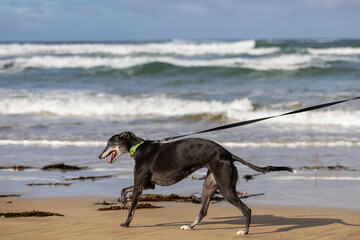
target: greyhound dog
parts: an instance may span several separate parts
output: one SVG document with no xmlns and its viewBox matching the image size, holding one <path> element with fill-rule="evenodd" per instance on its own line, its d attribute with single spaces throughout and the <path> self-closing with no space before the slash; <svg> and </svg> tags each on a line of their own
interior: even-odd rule
<svg viewBox="0 0 360 240">
<path fill-rule="evenodd" d="M 206 216 L 211 198 L 217 189 L 231 204 L 240 209 L 246 220 L 245 229 L 237 232 L 238 235 L 248 234 L 251 218 L 251 209 L 244 204 L 239 198 L 236 192 L 236 185 L 238 178 L 237 168 L 233 165 L 235 160 L 259 172 L 282 171 L 288 171 L 293 172 L 293 169 L 288 167 L 277 167 L 271 166 L 263 167 L 259 167 L 247 162 L 231 153 L 227 150 L 218 144 L 209 140 L 197 138 L 187 138 L 180 140 L 163 143 L 156 141 L 145 140 L 136 136 L 130 132 L 124 132 L 110 138 L 105 149 L 99 156 L 101 160 L 111 155 L 107 163 L 113 163 L 120 156 L 125 153 L 130 153 L 135 160 L 134 175 L 134 185 L 123 189 L 121 195 L 122 202 L 125 203 L 125 193 L 133 191 L 128 217 L 125 222 L 120 224 L 121 227 L 128 227 L 134 216 L 134 213 L 138 203 L 140 195 L 144 189 L 154 189 L 155 185 L 168 186 L 177 183 L 197 170 L 206 167 L 208 171 L 203 185 L 201 209 L 193 224 L 181 226 L 182 230 L 190 230 Z"/>
</svg>

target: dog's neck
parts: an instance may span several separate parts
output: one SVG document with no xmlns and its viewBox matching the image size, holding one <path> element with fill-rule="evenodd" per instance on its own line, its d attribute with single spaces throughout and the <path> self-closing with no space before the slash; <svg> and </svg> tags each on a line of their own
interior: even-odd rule
<svg viewBox="0 0 360 240">
<path fill-rule="evenodd" d="M 131 147 L 132 147 L 137 144 L 145 140 L 141 139 L 143 138 L 136 137 L 131 138 L 128 142 L 128 151 L 130 151 Z"/>
</svg>

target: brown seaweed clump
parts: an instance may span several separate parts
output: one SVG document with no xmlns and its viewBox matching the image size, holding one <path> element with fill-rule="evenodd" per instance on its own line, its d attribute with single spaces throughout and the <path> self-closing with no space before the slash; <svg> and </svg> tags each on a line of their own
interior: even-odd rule
<svg viewBox="0 0 360 240">
<path fill-rule="evenodd" d="M 56 216 L 65 216 L 63 215 L 58 213 L 54 213 L 41 211 L 33 210 L 34 211 L 26 212 L 16 212 L 0 213 L 0 217 L 8 218 L 25 217 L 39 217 Z"/>
<path fill-rule="evenodd" d="M 99 202 L 93 203 L 96 205 L 115 205 L 118 203 L 109 203 L 104 200 L 102 201 L 104 202 Z"/>
<path fill-rule="evenodd" d="M 22 195 L 18 194 L 2 194 L 1 193 L 0 198 L 13 197 L 19 197 Z"/>
<path fill-rule="evenodd" d="M 198 204 L 201 203 L 201 198 L 197 197 L 194 195 L 184 196 L 180 196 L 176 194 L 165 195 L 157 194 L 142 194 L 140 197 L 139 201 L 142 202 L 162 202 L 166 201 L 185 202 L 189 202 Z M 247 198 L 256 196 L 260 196 L 264 195 L 264 193 L 254 194 L 249 194 L 245 193 L 237 192 L 238 197 L 241 198 Z M 211 199 L 211 201 L 219 202 L 225 200 L 224 197 L 222 197 L 220 192 L 216 191 L 214 195 Z M 132 199 L 130 195 L 128 199 Z"/>
<path fill-rule="evenodd" d="M 180 196 L 176 194 L 165 195 L 157 194 L 141 194 L 139 201 L 142 202 L 164 202 L 169 201 L 184 202 L 201 203 L 201 199 L 193 195 L 185 196 Z M 130 195 L 128 199 L 131 199 L 131 195 Z M 120 199 L 117 200 L 120 202 Z"/>
<path fill-rule="evenodd" d="M 29 184 L 25 184 L 28 186 L 71 186 L 72 183 L 31 183 Z"/>
<path fill-rule="evenodd" d="M 13 169 L 15 171 L 24 171 L 26 169 L 33 169 L 33 167 L 26 166 L 20 165 L 16 166 L 18 165 L 13 165 L 15 166 L 9 167 L 0 166 L 0 169 Z"/>
<path fill-rule="evenodd" d="M 117 206 L 109 206 L 111 207 L 107 207 L 99 208 L 98 211 L 102 211 L 119 210 L 127 210 L 128 208 L 129 207 Z M 139 205 L 138 203 L 137 209 L 141 209 L 146 208 L 146 209 L 155 208 L 162 208 L 162 206 L 157 206 L 147 203 L 140 203 Z"/>
<path fill-rule="evenodd" d="M 353 171 L 360 171 L 356 169 L 351 169 L 347 167 L 343 166 L 339 164 L 334 165 L 336 166 L 303 166 L 298 168 L 301 170 L 314 170 L 318 169 L 334 171 L 338 170 Z"/>
<path fill-rule="evenodd" d="M 251 180 L 256 179 L 253 177 L 257 176 L 262 175 L 264 174 L 251 174 L 253 175 L 247 174 L 249 175 L 244 175 L 242 178 L 246 180 L 247 183 L 250 179 Z"/>
<path fill-rule="evenodd" d="M 150 202 L 154 202 L 173 201 L 191 201 L 196 198 L 196 197 L 192 195 L 188 196 L 180 196 L 176 194 L 165 195 L 155 194 L 142 194 L 139 201 Z"/>
<path fill-rule="evenodd" d="M 113 176 L 111 175 L 105 175 L 103 176 L 91 176 L 85 177 L 81 176 L 76 178 L 65 178 L 65 181 L 69 181 L 78 180 L 82 181 L 89 180 L 95 181 L 101 179 L 107 178 L 111 178 Z"/>
<path fill-rule="evenodd" d="M 72 171 L 76 171 L 88 169 L 88 167 L 80 167 L 76 166 L 66 165 L 64 163 L 60 163 L 60 164 L 47 165 L 41 168 L 41 170 L 46 171 L 48 171 L 59 170 L 63 172 Z"/>
</svg>

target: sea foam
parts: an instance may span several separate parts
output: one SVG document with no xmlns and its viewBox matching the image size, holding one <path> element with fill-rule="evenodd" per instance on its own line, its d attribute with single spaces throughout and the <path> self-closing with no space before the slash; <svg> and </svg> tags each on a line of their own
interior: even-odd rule
<svg viewBox="0 0 360 240">
<path fill-rule="evenodd" d="M 277 115 L 286 112 L 285 110 L 275 110 L 272 108 L 262 107 L 255 110 L 253 102 L 246 98 L 236 99 L 232 101 L 211 101 L 175 98 L 164 95 L 124 96 L 113 94 L 96 93 L 83 91 L 66 90 L 60 91 L 54 90 L 42 91 L 26 90 L 13 92 L 12 90 L 0 89 L 0 94 L 3 96 L 0 102 L 0 114 L 23 114 L 52 115 L 64 117 L 74 116 L 79 117 L 92 117 L 96 118 L 113 117 L 175 117 L 198 116 L 202 118 L 206 118 L 213 116 L 220 117 L 224 119 L 237 120 L 241 121 L 246 120 Z M 279 117 L 266 121 L 266 123 L 277 124 L 322 125 L 337 125 L 347 127 L 360 126 L 360 110 L 343 110 L 339 109 L 333 110 L 325 109 L 316 111 L 297 114 L 296 115 Z"/>
<path fill-rule="evenodd" d="M 237 142 L 217 142 L 222 146 L 230 148 L 305 148 L 313 147 L 311 148 L 330 147 L 351 147 L 360 146 L 360 142 L 355 140 L 316 140 L 306 141 L 302 140 L 300 141 L 277 141 L 272 142 L 268 141 L 256 142 L 251 141 Z M 89 141 L 71 140 L 73 141 L 65 140 L 54 140 L 44 139 L 40 140 L 34 139 L 24 139 L 20 140 L 10 139 L 0 139 L 0 145 L 15 145 L 28 146 L 49 147 L 53 148 L 70 147 L 105 147 L 106 142 L 102 141 Z M 121 171 L 130 170 L 127 168 L 117 168 L 111 170 Z M 107 168 L 97 168 L 93 171 L 107 171 Z"/>
<path fill-rule="evenodd" d="M 313 48 L 308 48 L 307 51 L 312 54 L 327 55 L 359 55 L 360 53 L 360 48 L 348 47 L 342 47 L 337 48 L 321 48 L 317 49 Z"/>
<path fill-rule="evenodd" d="M 68 56 L 56 56 L 50 55 L 26 57 L 20 57 L 0 60 L 0 72 L 4 73 L 15 70 L 21 71 L 27 68 L 42 68 L 46 69 L 55 68 L 59 69 L 66 68 L 80 68 L 87 69 L 99 67 L 104 67 L 116 69 L 123 69 L 158 62 L 169 64 L 182 67 L 216 67 L 239 68 L 247 68 L 261 71 L 274 70 L 295 70 L 310 67 L 330 67 L 331 62 L 341 61 L 360 62 L 358 58 L 341 56 L 337 57 L 333 56 L 316 56 L 296 54 L 291 54 L 287 55 L 283 55 L 267 57 L 247 58 L 238 57 L 230 58 L 213 58 L 209 59 L 197 58 L 188 59 L 171 56 L 135 56 L 113 57 L 108 57 Z"/>
<path fill-rule="evenodd" d="M 0 44 L 0 56 L 16 56 L 20 55 L 47 54 L 71 54 L 75 55 L 84 54 L 98 54 L 121 55 L 151 54 L 166 55 L 196 56 L 199 55 L 237 55 L 241 54 L 258 55 L 275 53 L 280 50 L 278 47 L 256 48 L 256 44 L 255 40 L 249 40 L 230 42 L 223 42 L 211 41 L 205 42 L 187 41 L 183 41 L 175 40 L 177 41 L 152 43 L 142 43 L 132 44 L 128 43 L 118 44 L 101 44 L 99 43 L 91 44 L 20 44 L 16 43 L 12 44 Z"/>
</svg>

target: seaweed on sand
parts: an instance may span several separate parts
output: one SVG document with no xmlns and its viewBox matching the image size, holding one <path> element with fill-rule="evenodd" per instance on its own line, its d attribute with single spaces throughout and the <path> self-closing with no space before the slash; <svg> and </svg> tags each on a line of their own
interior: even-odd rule
<svg viewBox="0 0 360 240">
<path fill-rule="evenodd" d="M 81 167 L 69 165 L 65 165 L 64 163 L 59 163 L 61 164 L 57 164 L 47 165 L 41 168 L 41 170 L 46 171 L 48 171 L 59 170 L 63 172 L 70 171 L 76 171 L 88 169 L 88 167 Z"/>
<path fill-rule="evenodd" d="M 1 193 L 0 198 L 11 197 L 19 197 L 22 195 L 18 194 L 2 194 Z"/>
<path fill-rule="evenodd" d="M 244 175 L 242 178 L 246 180 L 247 183 L 249 180 L 253 180 L 255 176 L 264 175 L 262 174 L 251 174 L 253 175 L 247 174 L 248 175 Z"/>
<path fill-rule="evenodd" d="M 13 169 L 15 171 L 24 171 L 26 169 L 33 169 L 33 167 L 20 165 L 16 166 L 18 165 L 13 165 L 15 166 L 8 167 L 4 166 L 0 166 L 0 169 Z"/>
<path fill-rule="evenodd" d="M 139 201 L 142 202 L 160 202 L 169 201 L 182 202 L 186 202 L 197 203 L 195 204 L 201 203 L 201 197 L 198 197 L 193 194 L 194 195 L 184 196 L 180 196 L 176 194 L 165 195 L 157 194 L 142 194 L 140 197 Z M 264 193 L 254 194 L 250 194 L 237 192 L 239 198 L 245 198 L 264 195 Z M 216 191 L 214 195 L 211 199 L 213 201 L 217 202 L 225 200 L 224 197 L 222 197 L 220 192 Z M 131 196 L 129 196 L 129 201 L 131 198 Z M 117 200 L 120 202 L 120 199 Z"/>
<path fill-rule="evenodd" d="M 111 207 L 106 207 L 100 208 L 96 211 L 102 211 L 119 210 L 127 210 L 128 208 L 129 207 L 117 206 L 109 206 Z M 162 208 L 162 206 L 157 206 L 147 203 L 140 203 L 139 205 L 138 203 L 137 209 L 141 209 L 146 208 L 146 209 L 153 208 Z"/>
<path fill-rule="evenodd" d="M 26 212 L 16 212 L 0 213 L 0 217 L 10 218 L 23 217 L 39 217 L 56 216 L 65 216 L 63 215 L 58 213 L 54 213 L 41 211 L 33 210 L 34 211 Z"/>
<path fill-rule="evenodd" d="M 343 166 L 339 164 L 334 165 L 336 166 L 303 166 L 298 168 L 301 170 L 314 170 L 318 169 L 325 170 L 335 171 L 337 170 L 354 171 L 360 171 L 357 169 L 351 169 L 348 167 Z"/>
<path fill-rule="evenodd" d="M 163 202 L 167 201 L 186 202 L 201 203 L 201 200 L 197 197 L 194 195 L 184 196 L 180 196 L 176 194 L 165 195 L 157 194 L 141 194 L 139 201 L 142 202 Z M 128 199 L 132 199 L 130 195 Z M 120 202 L 120 199 L 117 200 Z"/>
<path fill-rule="evenodd" d="M 104 202 L 97 202 L 93 204 L 98 205 L 115 205 L 119 203 L 109 203 L 104 200 L 102 201 Z"/>
<path fill-rule="evenodd" d="M 71 186 L 72 183 L 33 183 L 35 182 L 28 184 L 25 185 L 30 186 Z"/>
<path fill-rule="evenodd" d="M 111 178 L 113 176 L 111 175 L 104 175 L 102 176 L 91 176 L 85 177 L 81 176 L 76 178 L 65 178 L 65 181 L 69 181 L 78 180 L 82 181 L 89 180 L 95 181 L 101 179 L 107 178 Z"/>
</svg>

